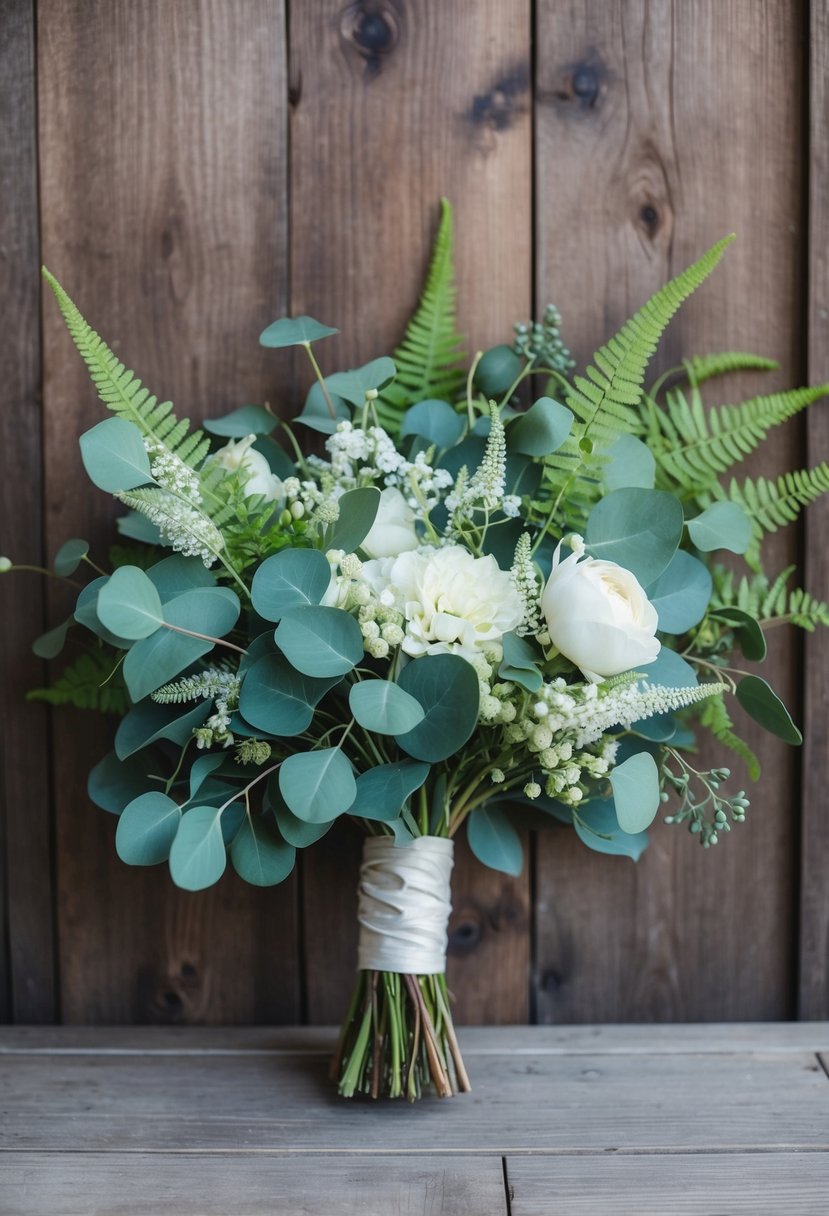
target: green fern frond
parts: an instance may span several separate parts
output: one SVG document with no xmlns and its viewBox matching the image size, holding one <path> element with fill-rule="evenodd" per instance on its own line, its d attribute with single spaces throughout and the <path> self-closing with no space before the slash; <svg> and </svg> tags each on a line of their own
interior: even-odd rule
<svg viewBox="0 0 829 1216">
<path fill-rule="evenodd" d="M 737 607 L 748 613 L 764 626 L 789 623 L 811 632 L 819 626 L 829 626 L 829 605 L 816 599 L 802 588 L 789 588 L 788 583 L 797 566 L 791 565 L 780 572 L 771 584 L 766 576 L 760 573 L 736 581 L 733 572 L 720 567 L 713 568 L 714 591 L 710 608 Z"/>
<path fill-rule="evenodd" d="M 721 743 L 745 762 L 751 780 L 759 780 L 761 770 L 758 758 L 749 745 L 734 732 L 733 724 L 725 704 L 724 697 L 722 695 L 710 698 L 703 703 L 699 718 L 701 724 L 709 730 L 716 740 Z"/>
<path fill-rule="evenodd" d="M 813 469 L 799 470 L 780 475 L 775 480 L 746 478 L 741 482 L 732 477 L 727 489 L 718 485 L 709 493 L 697 495 L 697 500 L 703 508 L 715 500 L 735 502 L 742 506 L 752 523 L 754 539 L 744 558 L 751 568 L 759 569 L 759 548 L 763 537 L 796 520 L 802 509 L 829 491 L 829 464 L 823 462 Z"/>
<path fill-rule="evenodd" d="M 829 386 L 823 385 L 757 397 L 735 405 L 713 406 L 706 410 L 697 387 L 693 387 L 689 399 L 677 389 L 667 392 L 665 408 L 655 408 L 651 415 L 650 440 L 659 468 L 659 484 L 668 489 L 677 487 L 686 493 L 697 494 L 716 483 L 718 476 L 743 459 L 761 443 L 771 428 L 782 423 L 827 394 Z"/>
<path fill-rule="evenodd" d="M 193 469 L 198 469 L 209 451 L 211 441 L 200 430 L 189 434 L 189 420 L 178 420 L 173 413 L 171 402 L 159 402 L 118 359 L 86 321 L 71 299 L 51 273 L 44 267 L 43 276 L 53 291 L 72 338 L 87 366 L 100 398 L 109 409 L 136 425 L 146 438 L 165 447 Z"/>
<path fill-rule="evenodd" d="M 409 322 L 403 340 L 393 354 L 398 376 L 380 395 L 376 405 L 380 423 L 393 435 L 398 432 L 402 413 L 408 406 L 429 398 L 453 400 L 464 380 L 462 338 L 456 331 L 455 288 L 452 207 L 445 198 L 441 204 L 441 217 L 424 289 L 417 310 Z"/>
<path fill-rule="evenodd" d="M 745 352 L 734 352 L 730 351 L 700 356 L 693 356 L 682 361 L 689 382 L 696 387 L 710 379 L 740 371 L 769 371 L 778 369 L 779 365 L 777 361 L 761 356 Z"/>
<path fill-rule="evenodd" d="M 123 716 L 128 710 L 128 699 L 120 672 L 120 660 L 114 661 L 113 652 L 103 650 L 93 653 L 83 653 L 64 669 L 62 673 L 50 687 L 29 690 L 25 698 L 30 701 L 43 701 L 55 706 L 70 705 L 83 709 L 91 709 Z"/>
</svg>

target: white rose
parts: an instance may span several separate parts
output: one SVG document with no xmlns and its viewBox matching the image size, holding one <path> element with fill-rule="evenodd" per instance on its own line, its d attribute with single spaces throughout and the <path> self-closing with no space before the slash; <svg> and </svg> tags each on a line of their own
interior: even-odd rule
<svg viewBox="0 0 829 1216">
<path fill-rule="evenodd" d="M 261 495 L 268 501 L 282 501 L 284 497 L 284 485 L 280 478 L 272 473 L 265 457 L 251 446 L 256 442 L 256 434 L 237 441 L 231 440 L 214 454 L 211 459 L 230 472 L 241 472 L 246 475 L 244 492 L 246 497 Z"/>
<path fill-rule="evenodd" d="M 509 574 L 501 570 L 492 556 L 476 558 L 462 546 L 451 545 L 437 550 L 427 548 L 403 553 L 393 560 L 370 561 L 364 564 L 362 576 L 382 601 L 400 609 L 406 620 L 402 650 L 415 658 L 428 653 L 456 653 L 472 661 L 484 649 L 518 626 L 523 618 L 523 605 Z"/>
<path fill-rule="evenodd" d="M 360 546 L 369 557 L 376 559 L 395 556 L 418 547 L 419 541 L 415 527 L 415 516 L 414 512 L 399 489 L 392 487 L 382 490 L 375 520 L 368 534 Z"/>
<path fill-rule="evenodd" d="M 579 667 L 587 679 L 594 682 L 653 662 L 659 653 L 660 643 L 655 636 L 658 624 L 657 613 L 634 575 L 615 563 L 584 556 L 584 542 L 576 536 L 570 538 L 573 553 L 560 561 L 561 544 L 556 548 L 552 571 L 540 600 L 551 640 L 558 650 Z"/>
</svg>

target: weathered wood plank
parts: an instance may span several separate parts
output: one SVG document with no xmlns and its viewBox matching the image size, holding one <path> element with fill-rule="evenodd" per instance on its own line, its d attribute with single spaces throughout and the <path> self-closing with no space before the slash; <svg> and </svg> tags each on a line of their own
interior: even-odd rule
<svg viewBox="0 0 829 1216">
<path fill-rule="evenodd" d="M 531 279 L 530 4 L 525 0 L 505 6 L 493 0 L 436 5 L 427 2 L 343 7 L 339 0 L 291 6 L 292 157 L 292 312 L 309 312 L 344 331 L 319 349 L 325 371 L 353 365 L 394 349 L 418 297 L 442 194 L 455 205 L 460 322 L 471 349 L 509 339 L 512 323 L 530 309 Z M 528 877 L 511 882 L 480 868 L 460 849 L 453 882 L 455 904 L 463 916 L 462 945 L 450 958 L 450 981 L 457 990 L 459 1020 L 520 1021 L 526 1019 L 529 957 Z M 308 1013 L 313 1022 L 341 1017 L 353 979 L 355 848 L 338 857 L 334 845 L 308 854 L 304 870 L 305 941 L 308 964 Z"/>
<path fill-rule="evenodd" d="M 181 412 L 198 418 L 267 396 L 273 365 L 255 339 L 264 324 L 287 308 L 287 93 L 283 0 L 255 0 L 241 7 L 208 0 L 164 7 L 147 0 L 44 0 L 39 6 L 40 147 L 44 258 L 94 325 L 148 384 L 176 401 Z M 295 1019 L 299 1013 L 294 883 L 263 893 L 230 876 L 213 891 L 194 896 L 174 891 L 166 872 L 125 869 L 113 852 L 114 819 L 87 805 L 86 772 L 107 748 L 107 730 L 93 719 L 66 713 L 56 722 L 58 892 L 63 1017 L 68 1021 L 237 1021 Z M 104 564 L 113 512 L 84 478 L 76 438 L 103 413 L 51 300 L 44 309 L 47 514 L 49 552 L 69 535 L 85 535 Z"/>
<path fill-rule="evenodd" d="M 590 1216 L 598 1212 L 621 1216 L 665 1216 L 700 1216 L 711 1212 L 723 1216 L 780 1216 L 824 1216 L 829 1188 L 829 1155 L 823 1152 L 806 1153 L 650 1155 L 637 1156 L 509 1157 L 507 1171 L 513 1216 Z"/>
<path fill-rule="evenodd" d="M 829 666 L 825 634 L 808 635 L 804 647 L 804 744 L 802 762 L 802 827 L 801 832 L 799 1017 L 818 1018 L 829 1016 L 829 902 L 826 897 L 826 875 L 829 870 L 829 824 L 826 813 L 829 756 L 825 745 L 829 728 Z M 809 284 L 807 317 L 809 382 L 814 384 L 829 381 L 829 218 L 826 207 L 829 179 L 829 91 L 826 68 L 829 45 L 829 4 L 824 0 L 814 0 L 809 7 L 811 30 L 809 181 Z M 806 514 L 805 564 L 802 583 L 817 597 L 829 601 L 829 555 L 825 539 L 829 533 L 829 501 L 824 498 L 812 506 Z M 829 407 L 823 405 L 812 410 L 807 421 L 807 453 L 809 466 L 826 459 L 829 452 Z"/>
<path fill-rule="evenodd" d="M 829 1022 L 799 1023 L 750 1023 L 593 1026 L 589 1025 L 561 1026 L 463 1027 L 459 1032 L 465 1056 L 494 1055 L 671 1055 L 783 1053 L 829 1053 Z M 337 1036 L 334 1027 L 113 1026 L 109 1027 L 77 1026 L 43 1027 L 11 1026 L 0 1029 L 0 1053 L 178 1054 L 182 1055 L 256 1053 L 329 1053 Z"/>
<path fill-rule="evenodd" d="M 501 1159 L 496 1156 L 485 1160 L 464 1158 L 364 1157 L 349 1160 L 312 1157 L 243 1156 L 132 1154 L 12 1153 L 4 1156 L 0 1181 L 0 1208 L 11 1216 L 42 1216 L 60 1211 L 61 1216 L 98 1216 L 103 1212 L 137 1216 L 151 1211 L 174 1210 L 182 1216 L 225 1216 L 229 1211 L 250 1216 L 326 1216 L 335 1211 L 342 1216 L 386 1216 L 397 1212 L 413 1216 L 506 1216 L 507 1208 Z"/>
<path fill-rule="evenodd" d="M 729 230 L 740 237 L 716 275 L 680 313 L 661 349 L 659 367 L 670 367 L 679 355 L 733 348 L 754 350 L 779 359 L 782 370 L 761 380 L 733 379 L 714 389 L 721 401 L 790 385 L 802 379 L 801 347 L 801 6 L 780 1 L 759 5 L 733 0 L 673 6 L 641 0 L 542 2 L 537 7 L 537 283 L 564 310 L 564 335 L 581 363 L 654 289 Z M 537 896 L 537 1008 L 540 1021 L 780 1018 L 792 1013 L 796 823 L 796 754 L 755 728 L 736 707 L 734 722 L 763 756 L 764 773 L 746 825 L 705 853 L 677 829 L 656 827 L 652 846 L 639 864 L 592 855 L 565 831 L 552 831 L 539 842 Z M 773 638 L 764 673 L 789 704 L 797 705 L 797 641 L 781 629 Z M 742 468 L 753 475 L 796 467 L 802 462 L 798 423 L 776 430 L 772 443 Z M 788 528 L 767 544 L 768 568 L 774 572 L 796 559 L 797 536 Z M 705 754 L 733 767 L 737 786 L 746 783 L 739 764 L 719 748 Z"/>
<path fill-rule="evenodd" d="M 445 1102 L 425 1101 L 415 1113 L 402 1104 L 343 1103 L 327 1080 L 327 1061 L 318 1055 L 248 1056 L 152 1056 L 0 1055 L 0 1149 L 65 1151 L 270 1150 L 336 1153 L 499 1152 L 598 1149 L 611 1151 L 829 1149 L 829 1084 L 814 1054 L 805 1052 L 668 1056 L 507 1054 L 481 1056 L 474 1061 L 472 1095 Z"/>
<path fill-rule="evenodd" d="M 37 564 L 42 558 L 40 367 L 37 188 L 37 144 L 34 73 L 34 8 L 31 0 L 1 0 L 0 5 L 0 113 L 0 179 L 3 183 L 3 205 L 0 209 L 0 295 L 4 339 L 0 351 L 0 551 L 21 564 Z M 47 714 L 42 706 L 24 703 L 25 691 L 43 682 L 43 665 L 31 655 L 30 646 L 44 619 L 44 589 L 41 577 L 28 573 L 0 578 L 0 668 L 3 672 L 0 711 L 3 724 L 0 792 L 0 854 L 9 860 L 0 871 L 0 1017 L 36 1022 L 49 1020 L 55 1016 L 54 947 L 52 928 L 50 766 Z"/>
</svg>

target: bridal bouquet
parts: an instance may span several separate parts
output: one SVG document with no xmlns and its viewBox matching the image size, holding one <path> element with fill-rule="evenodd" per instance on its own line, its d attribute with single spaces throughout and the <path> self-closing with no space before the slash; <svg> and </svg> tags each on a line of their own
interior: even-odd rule
<svg viewBox="0 0 829 1216">
<path fill-rule="evenodd" d="M 646 367 L 673 312 L 719 262 L 728 238 L 660 290 L 576 376 L 552 306 L 539 323 L 516 325 L 515 340 L 465 361 L 455 329 L 451 213 L 445 203 L 424 294 L 398 350 L 355 370 L 322 372 L 316 351 L 334 330 L 306 316 L 275 321 L 259 338 L 264 347 L 301 347 L 314 377 L 301 412 L 291 425 L 265 405 L 246 405 L 193 431 L 119 362 L 50 274 L 44 272 L 110 417 L 80 436 L 81 455 L 92 482 L 127 507 L 109 563 L 93 564 L 84 541 L 70 539 L 55 558 L 57 575 L 91 569 L 71 618 L 36 643 L 37 653 L 54 658 L 70 630 L 82 627 L 90 643 L 52 688 L 33 695 L 122 711 L 114 748 L 89 775 L 91 800 L 118 816 L 116 851 L 130 865 L 168 865 L 175 884 L 193 892 L 219 881 L 228 863 L 252 885 L 276 885 L 340 816 L 349 816 L 366 836 L 360 879 L 358 976 L 332 1069 L 341 1094 L 417 1098 L 430 1087 L 443 1096 L 468 1088 L 444 977 L 453 839 L 465 827 L 472 852 L 484 864 L 516 875 L 522 867 L 521 829 L 567 825 L 592 850 L 638 858 L 661 807 L 708 849 L 746 819 L 746 792 L 728 787 L 729 768 L 704 769 L 694 760 L 698 727 L 739 755 L 755 778 L 760 765 L 731 722 L 735 707 L 790 744 L 802 737 L 768 682 L 743 666 L 765 658 L 764 630 L 787 621 L 808 629 L 829 622 L 829 608 L 789 585 L 791 569 L 769 578 L 762 572 L 761 541 L 829 486 L 829 465 L 772 479 L 720 478 L 780 423 L 825 394 L 812 387 L 706 409 L 702 383 L 727 372 L 776 366 L 756 356 L 731 353 L 692 358 L 646 387 Z M 720 550 L 744 555 L 748 571 L 740 576 L 710 556 Z"/>
</svg>

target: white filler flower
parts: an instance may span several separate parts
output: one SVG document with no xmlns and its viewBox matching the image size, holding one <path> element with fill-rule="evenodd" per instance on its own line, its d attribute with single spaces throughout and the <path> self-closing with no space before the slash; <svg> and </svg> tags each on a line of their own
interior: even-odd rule
<svg viewBox="0 0 829 1216">
<path fill-rule="evenodd" d="M 655 636 L 658 624 L 657 613 L 634 575 L 615 563 L 584 556 L 584 544 L 581 537 L 573 536 L 568 539 L 573 552 L 565 560 L 560 559 L 561 544 L 557 547 L 553 560 L 552 572 L 541 597 L 541 605 L 551 640 L 558 650 L 579 667 L 587 679 L 595 682 L 653 662 L 659 653 L 660 643 Z"/>
<path fill-rule="evenodd" d="M 390 600 L 405 616 L 405 634 L 401 649 L 413 657 L 429 654 L 455 653 L 472 660 L 482 649 L 517 627 L 523 618 L 523 604 L 508 573 L 501 570 L 492 555 L 476 558 L 462 546 L 452 545 L 435 550 L 426 548 L 401 554 L 390 563 L 389 559 L 364 563 L 362 575 L 376 593 L 386 584 L 380 595 L 381 603 Z"/>
<path fill-rule="evenodd" d="M 370 531 L 361 544 L 363 551 L 371 558 L 394 557 L 404 552 L 417 549 L 419 542 L 415 526 L 415 513 L 399 489 L 389 486 L 381 491 L 377 515 Z"/>
<path fill-rule="evenodd" d="M 211 459 L 230 472 L 242 471 L 245 476 L 245 497 L 261 495 L 268 501 L 281 501 L 284 497 L 284 485 L 280 478 L 272 473 L 265 456 L 253 448 L 257 436 L 252 434 L 238 441 L 231 440 L 214 454 Z"/>
</svg>

